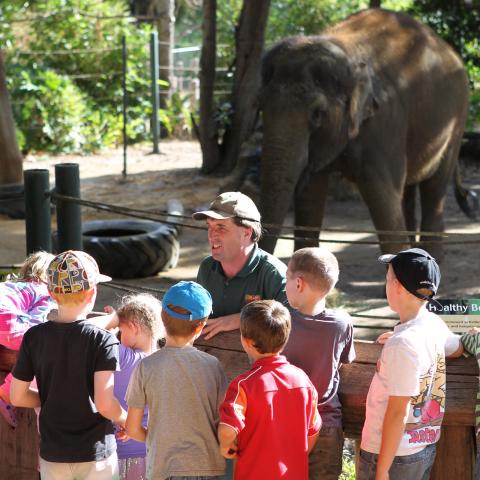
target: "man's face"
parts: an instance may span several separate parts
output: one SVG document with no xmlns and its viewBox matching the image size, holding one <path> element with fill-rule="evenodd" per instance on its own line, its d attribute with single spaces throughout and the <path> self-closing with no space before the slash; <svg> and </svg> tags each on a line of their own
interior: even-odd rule
<svg viewBox="0 0 480 480">
<path fill-rule="evenodd" d="M 216 260 L 222 262 L 227 262 L 234 261 L 241 253 L 246 246 L 251 245 L 251 229 L 239 226 L 235 224 L 233 218 L 218 220 L 207 218 L 208 232 L 208 240 L 210 245 L 212 257 Z"/>
</svg>

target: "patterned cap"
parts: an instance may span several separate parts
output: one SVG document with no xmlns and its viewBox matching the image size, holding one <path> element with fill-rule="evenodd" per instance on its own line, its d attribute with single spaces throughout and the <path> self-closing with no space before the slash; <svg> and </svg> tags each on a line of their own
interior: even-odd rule
<svg viewBox="0 0 480 480">
<path fill-rule="evenodd" d="M 76 293 L 89 290 L 99 283 L 112 280 L 111 277 L 100 274 L 97 263 L 94 258 L 82 251 L 75 251 L 69 250 L 57 255 L 50 263 L 47 271 L 48 281 L 48 288 L 51 293 L 64 294 Z"/>
</svg>

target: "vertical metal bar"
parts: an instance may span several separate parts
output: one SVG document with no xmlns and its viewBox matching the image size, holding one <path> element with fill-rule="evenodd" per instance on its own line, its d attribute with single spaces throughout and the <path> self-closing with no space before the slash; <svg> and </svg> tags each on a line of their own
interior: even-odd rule
<svg viewBox="0 0 480 480">
<path fill-rule="evenodd" d="M 71 250 L 82 250 L 83 246 L 82 237 L 81 214 L 81 206 L 74 202 L 57 199 L 57 219 L 59 251 Z M 55 165 L 55 177 L 56 193 L 62 195 L 80 198 L 80 186 L 79 165 L 74 163 L 64 163 Z"/>
<path fill-rule="evenodd" d="M 49 171 L 46 169 L 33 169 L 24 171 L 25 205 L 26 239 L 26 254 L 28 255 L 39 250 L 43 250 L 48 252 L 52 252 L 51 230 L 50 197 L 47 195 L 50 189 L 49 182 Z"/>
<path fill-rule="evenodd" d="M 159 60 L 158 37 L 157 32 L 152 32 L 150 38 L 150 54 L 151 76 L 151 85 L 152 107 L 152 122 L 153 144 L 153 153 L 159 153 L 159 140 L 160 136 L 159 119 Z"/>
<path fill-rule="evenodd" d="M 127 70 L 127 52 L 126 37 L 122 35 L 122 78 L 123 100 L 123 169 L 122 174 L 124 178 L 127 176 L 127 107 L 128 103 L 127 92 L 126 80 Z"/>
</svg>

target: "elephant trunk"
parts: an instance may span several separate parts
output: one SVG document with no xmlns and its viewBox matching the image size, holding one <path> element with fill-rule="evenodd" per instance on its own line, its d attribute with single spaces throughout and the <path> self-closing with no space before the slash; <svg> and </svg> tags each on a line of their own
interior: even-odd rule
<svg viewBox="0 0 480 480">
<path fill-rule="evenodd" d="M 298 130 L 285 136 L 278 136 L 274 139 L 268 135 L 268 129 L 265 129 L 262 154 L 261 171 L 261 183 L 260 210 L 262 214 L 262 223 L 265 225 L 269 224 L 282 225 L 292 201 L 299 177 L 306 165 L 308 156 L 308 136 L 298 134 Z M 261 242 L 261 247 L 267 251 L 273 253 L 281 227 L 265 227 L 266 235 Z"/>
</svg>

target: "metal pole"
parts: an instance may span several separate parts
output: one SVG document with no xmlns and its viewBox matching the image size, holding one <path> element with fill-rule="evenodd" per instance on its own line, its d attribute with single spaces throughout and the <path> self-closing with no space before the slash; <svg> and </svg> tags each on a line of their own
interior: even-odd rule
<svg viewBox="0 0 480 480">
<path fill-rule="evenodd" d="M 83 246 L 82 237 L 81 214 L 81 206 L 77 203 L 56 199 L 57 211 L 58 243 L 59 251 L 72 250 L 82 250 Z M 80 198 L 80 186 L 79 165 L 74 163 L 64 163 L 55 165 L 55 177 L 56 193 L 62 195 Z"/>
<path fill-rule="evenodd" d="M 127 88 L 126 84 L 127 68 L 127 54 L 126 37 L 122 35 L 122 78 L 123 100 L 123 169 L 122 174 L 124 178 L 127 176 Z"/>
<path fill-rule="evenodd" d="M 153 150 L 153 153 L 159 153 L 160 126 L 158 112 L 159 114 L 159 60 L 158 37 L 157 32 L 152 32 L 150 38 L 150 54 L 151 76 L 152 113 Z"/>
<path fill-rule="evenodd" d="M 49 182 L 49 171 L 46 169 L 33 169 L 24 171 L 25 205 L 26 239 L 26 253 L 28 255 L 39 250 L 43 250 L 48 252 L 52 251 L 51 228 L 50 199 L 48 195 L 50 189 Z"/>
</svg>

